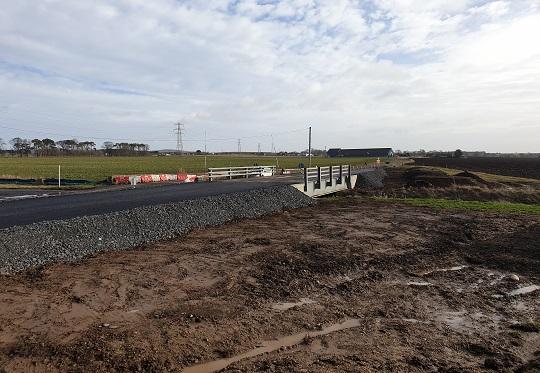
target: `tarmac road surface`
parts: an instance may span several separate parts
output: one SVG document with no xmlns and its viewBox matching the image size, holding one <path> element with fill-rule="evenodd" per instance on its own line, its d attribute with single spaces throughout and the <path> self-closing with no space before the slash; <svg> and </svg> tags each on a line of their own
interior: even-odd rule
<svg viewBox="0 0 540 373">
<path fill-rule="evenodd" d="M 43 221 L 60 220 L 89 215 L 98 215 L 145 206 L 163 204 L 195 199 L 216 195 L 242 192 L 287 183 L 294 183 L 299 182 L 298 177 L 273 177 L 269 178 L 238 179 L 227 181 L 181 184 L 166 184 L 140 185 L 123 189 L 96 191 L 38 198 L 11 198 L 0 201 L 0 229 L 14 226 L 30 224 Z"/>
<path fill-rule="evenodd" d="M 192 200 L 221 194 L 236 193 L 278 185 L 303 183 L 303 175 L 277 175 L 279 176 L 198 183 L 140 184 L 135 187 L 127 186 L 120 189 L 114 189 L 83 191 L 69 191 L 68 194 L 56 195 L 57 191 L 19 191 L 5 195 L 0 194 L 0 229 L 46 221 L 67 219 L 82 216 L 97 215 L 126 210 L 138 207 L 171 203 L 186 200 Z M 356 174 L 372 171 L 371 169 L 363 169 L 352 172 Z"/>
</svg>

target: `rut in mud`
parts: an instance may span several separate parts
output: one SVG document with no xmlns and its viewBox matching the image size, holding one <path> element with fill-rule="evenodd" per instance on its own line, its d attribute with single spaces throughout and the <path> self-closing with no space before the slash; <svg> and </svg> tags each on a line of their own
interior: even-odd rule
<svg viewBox="0 0 540 373">
<path fill-rule="evenodd" d="M 540 309 L 539 290 L 519 291 L 540 285 L 540 217 L 437 210 L 357 198 L 342 198 L 260 219 L 246 220 L 192 233 L 179 240 L 123 252 L 99 254 L 77 264 L 57 264 L 15 275 L 0 277 L 0 367 L 6 371 L 173 371 L 213 362 L 225 371 L 236 372 L 481 371 L 492 369 L 532 371 L 539 364 L 540 340 L 538 330 Z M 356 319 L 354 327 L 324 334 L 328 327 L 345 323 Z"/>
</svg>

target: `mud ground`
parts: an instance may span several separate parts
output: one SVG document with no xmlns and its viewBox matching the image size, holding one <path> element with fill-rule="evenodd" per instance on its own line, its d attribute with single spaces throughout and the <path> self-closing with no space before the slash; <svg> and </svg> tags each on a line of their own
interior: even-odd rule
<svg viewBox="0 0 540 373">
<path fill-rule="evenodd" d="M 534 216 L 438 210 L 354 197 L 323 200 L 319 205 L 254 220 L 248 220 L 194 232 L 181 239 L 128 251 L 100 254 L 75 264 L 57 264 L 15 275 L 0 277 L 0 372 L 104 371 L 175 371 L 206 362 L 233 357 L 276 342 L 278 347 L 282 337 L 323 332 L 347 322 L 352 327 L 295 341 L 270 352 L 234 362 L 226 367 L 224 372 L 429 372 L 538 371 L 540 364 L 540 296 L 534 285 L 540 285 L 540 217 Z M 204 372 L 208 368 L 203 365 L 191 371 Z"/>
<path fill-rule="evenodd" d="M 452 158 L 434 157 L 432 158 L 414 158 L 415 164 L 420 165 L 453 168 L 470 171 L 485 172 L 493 174 L 503 175 L 535 179 L 540 180 L 540 158 L 536 157 L 522 158 L 481 157 L 472 157 Z"/>
<path fill-rule="evenodd" d="M 383 196 L 397 198 L 433 198 L 456 199 L 475 201 L 493 201 L 532 204 L 540 204 L 540 184 L 534 179 L 520 179 L 519 182 L 511 179 L 500 182 L 486 181 L 482 177 L 472 173 L 465 172 L 450 176 L 439 170 L 435 170 L 423 167 L 412 167 L 395 167 L 387 168 L 383 188 L 366 188 L 358 189 L 353 193 L 368 196 Z M 524 181 L 531 182 L 523 184 Z"/>
</svg>

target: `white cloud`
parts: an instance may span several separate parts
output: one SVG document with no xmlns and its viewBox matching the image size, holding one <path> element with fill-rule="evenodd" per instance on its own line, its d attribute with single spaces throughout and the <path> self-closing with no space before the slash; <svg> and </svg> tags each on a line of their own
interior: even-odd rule
<svg viewBox="0 0 540 373">
<path fill-rule="evenodd" d="M 330 1 L 301 0 L 271 1 L 131 0 L 76 2 L 61 0 L 37 2 L 23 0 L 5 3 L 0 11 L 0 126 L 23 129 L 21 133 L 0 127 L 1 138 L 21 135 L 33 137 L 36 130 L 76 136 L 117 137 L 135 136 L 138 141 L 169 139 L 150 143 L 155 148 L 173 146 L 172 121 L 186 119 L 188 138 L 200 140 L 205 129 L 216 138 L 232 138 L 282 132 L 313 124 L 316 146 L 393 146 L 397 148 L 460 148 L 499 151 L 540 151 L 536 139 L 540 138 L 540 46 L 536 39 L 540 32 L 540 2 L 527 0 L 503 1 L 340 0 Z M 300 149 L 306 147 L 302 133 L 274 136 L 281 149 Z M 256 139 L 246 139 L 242 149 L 255 150 L 258 142 L 269 145 L 269 136 Z M 212 143 L 214 150 L 234 150 L 236 142 Z M 202 141 L 193 141 L 188 147 L 202 147 Z"/>
</svg>

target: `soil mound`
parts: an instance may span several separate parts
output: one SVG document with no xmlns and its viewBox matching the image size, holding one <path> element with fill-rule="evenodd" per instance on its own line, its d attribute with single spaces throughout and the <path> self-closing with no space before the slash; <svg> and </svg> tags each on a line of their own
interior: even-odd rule
<svg viewBox="0 0 540 373">
<path fill-rule="evenodd" d="M 454 177 L 467 178 L 473 179 L 482 184 L 488 184 L 484 179 L 477 175 L 468 171 L 464 171 L 454 175 Z"/>
<path fill-rule="evenodd" d="M 443 172 L 438 170 L 434 170 L 423 168 L 418 167 L 414 167 L 407 170 L 403 173 L 403 178 L 408 181 L 416 179 L 417 177 L 432 176 L 448 176 Z"/>
<path fill-rule="evenodd" d="M 406 187 L 423 187 L 446 188 L 456 185 L 473 186 L 477 186 L 485 184 L 483 180 L 477 176 L 468 172 L 463 172 L 454 176 L 450 176 L 441 171 L 418 168 L 413 168 L 403 173 L 403 178 L 406 183 Z"/>
</svg>

